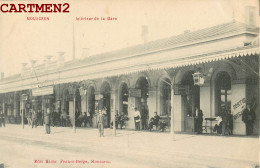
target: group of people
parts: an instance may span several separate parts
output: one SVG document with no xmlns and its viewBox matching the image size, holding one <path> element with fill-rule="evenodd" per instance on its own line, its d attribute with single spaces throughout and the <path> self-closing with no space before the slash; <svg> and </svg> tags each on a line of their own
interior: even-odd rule
<svg viewBox="0 0 260 168">
<path fill-rule="evenodd" d="M 56 111 L 49 112 L 50 124 L 52 126 L 60 126 L 64 127 L 71 126 L 71 120 L 64 110 L 63 109 L 61 113 L 59 113 Z M 26 113 L 25 115 L 29 126 L 35 127 L 35 128 L 39 125 L 43 125 L 44 123 L 44 115 L 47 115 L 45 114 L 40 110 L 37 111 L 33 109 L 29 109 Z M 75 115 L 76 119 L 76 126 L 81 126 L 83 122 L 85 127 L 86 127 L 88 123 L 91 128 L 92 126 L 92 118 L 90 114 L 90 112 L 84 112 L 84 115 L 83 115 L 77 110 Z"/>
<path fill-rule="evenodd" d="M 135 108 L 134 118 L 135 124 L 135 130 L 141 130 L 141 126 L 142 124 L 142 130 L 147 130 L 148 128 L 148 120 L 149 116 L 147 108 L 144 107 L 146 106 L 142 106 L 141 113 L 139 113 L 141 112 L 136 109 L 138 108 Z M 141 125 L 140 124 L 141 122 Z"/>
<path fill-rule="evenodd" d="M 43 124 L 45 125 L 46 133 L 49 134 L 50 134 L 51 117 L 50 111 L 48 108 L 46 113 L 45 113 L 40 110 L 36 111 L 35 109 L 28 109 L 28 111 L 26 111 L 25 116 L 27 120 L 29 126 L 33 128 L 37 128 L 38 125 L 43 125 Z"/>
<path fill-rule="evenodd" d="M 43 113 L 45 112 L 41 110 L 29 109 L 28 109 L 25 114 L 25 116 L 27 120 L 28 125 L 32 127 L 33 128 L 37 128 L 37 126 L 45 124 L 44 123 L 44 118 L 46 114 L 47 113 Z M 57 126 L 60 121 L 59 120 L 59 114 L 55 111 L 51 112 L 49 112 L 50 114 L 49 113 L 50 121 L 50 125 L 55 126 Z"/>
<path fill-rule="evenodd" d="M 47 134 L 50 134 L 50 127 L 52 122 L 51 121 L 52 116 L 51 118 L 51 116 L 50 109 L 47 109 L 46 113 L 42 112 L 41 111 L 41 110 L 36 111 L 35 109 L 29 109 L 26 113 L 26 118 L 29 126 L 31 126 L 33 128 L 37 128 L 38 125 L 43 125 L 43 124 L 45 125 L 45 129 Z"/>
<path fill-rule="evenodd" d="M 160 116 L 156 113 L 158 112 L 154 112 L 154 116 L 150 118 L 148 125 L 145 124 L 148 114 L 142 113 L 144 119 L 142 119 L 142 115 L 141 114 L 138 110 L 139 109 L 135 108 L 134 117 L 135 126 L 135 130 L 139 131 L 140 129 L 140 123 L 142 120 L 142 125 L 143 129 L 152 130 L 154 125 L 155 126 L 160 130 L 164 131 L 167 125 L 164 121 L 160 122 Z M 217 123 L 214 128 L 213 131 L 223 135 L 228 134 L 232 134 L 233 132 L 233 117 L 230 111 L 228 113 L 224 111 L 217 117 Z M 245 110 L 243 112 L 242 117 L 242 121 L 245 122 L 246 126 L 246 134 L 248 135 L 252 134 L 253 130 L 253 124 L 255 120 L 255 114 L 254 110 L 249 106 L 251 105 L 247 105 Z M 99 110 L 97 115 L 96 116 L 97 120 L 97 125 L 99 132 L 99 136 L 102 137 L 104 136 L 104 124 L 105 120 L 106 110 Z M 195 114 L 195 128 L 199 134 L 203 133 L 202 132 L 203 114 L 202 110 L 198 110 L 196 107 Z M 85 112 L 84 115 L 80 114 L 79 117 L 81 119 L 81 123 L 84 123 L 84 126 L 86 126 L 88 121 L 90 125 L 92 125 L 92 121 L 87 120 L 90 118 L 90 114 L 89 114 Z M 117 129 L 119 123 L 120 124 L 122 128 L 122 125 L 126 123 L 121 123 L 119 122 L 125 122 L 124 118 L 122 118 L 126 116 L 124 115 L 117 116 L 119 115 L 116 116 L 116 127 Z M 46 132 L 50 132 L 49 127 L 46 127 Z M 45 120 L 45 124 L 48 126 L 48 120 Z"/>
<path fill-rule="evenodd" d="M 158 112 L 154 112 L 154 116 L 149 120 L 148 130 L 150 131 L 154 128 L 152 127 L 155 126 L 157 131 L 158 126 L 160 131 L 161 129 L 163 133 L 164 132 L 167 125 L 165 121 L 164 120 L 161 122 L 159 122 L 160 118 L 160 116 L 156 113 Z"/>
<path fill-rule="evenodd" d="M 222 110 L 218 116 L 217 115 L 216 121 L 217 119 L 217 125 L 216 123 L 213 129 L 213 132 L 217 132 L 217 134 L 226 135 L 232 135 L 233 133 L 233 114 L 232 116 L 230 109 L 229 111 L 225 110 Z"/>
<path fill-rule="evenodd" d="M 147 125 L 148 111 L 144 109 L 146 108 L 142 108 L 142 115 L 135 107 L 134 118 L 135 126 L 135 130 L 140 131 L 140 126 L 142 121 L 142 128 L 145 130 L 152 130 L 154 125 L 160 130 L 164 131 L 167 125 L 168 124 L 164 121 L 159 122 L 161 117 L 154 111 L 154 116 L 150 118 L 149 122 Z M 48 110 L 44 114 L 39 109 L 37 113 L 35 109 L 31 109 L 26 113 L 26 118 L 30 127 L 35 128 L 39 125 L 45 124 L 46 133 L 50 135 L 50 127 L 53 122 L 53 118 L 52 120 L 54 114 L 50 112 L 50 109 L 46 109 Z M 231 135 L 233 134 L 233 117 L 230 111 L 223 110 L 216 119 L 218 123 L 214 127 L 213 131 L 219 134 L 226 135 L 226 134 Z M 253 132 L 253 125 L 256 118 L 254 109 L 248 103 L 242 114 L 242 120 L 245 124 L 246 128 L 246 135 L 251 135 Z M 76 125 L 81 127 L 84 123 L 85 128 L 88 123 L 91 128 L 92 126 L 92 117 L 89 111 L 84 113 L 84 115 L 81 113 L 77 116 Z M 100 138 L 104 136 L 104 126 L 106 111 L 105 109 L 97 111 L 99 112 L 96 115 Z M 194 116 L 195 116 L 195 130 L 197 130 L 198 134 L 202 133 L 203 114 L 202 110 L 198 110 L 198 108 L 196 108 Z M 125 115 L 119 115 L 119 117 L 117 113 L 116 120 L 116 129 L 119 123 L 122 129 L 122 127 L 129 118 Z M 60 122 L 61 126 L 66 126 L 67 117 L 69 117 L 63 112 L 60 117 Z M 0 127 L 5 127 L 5 114 L 0 110 Z"/>
<path fill-rule="evenodd" d="M 90 128 L 91 127 L 93 126 L 92 121 L 92 117 L 90 111 L 86 112 L 84 112 L 84 116 L 81 112 L 76 112 L 76 126 L 81 127 L 83 125 L 85 127 L 87 127 L 88 124 Z"/>
<path fill-rule="evenodd" d="M 58 120 L 60 119 L 59 124 L 60 122 L 60 126 L 67 126 L 69 118 L 67 114 L 65 113 L 60 114 L 60 116 L 59 117 L 59 113 L 55 112 L 51 112 L 49 108 L 48 108 L 46 112 L 43 117 L 44 119 L 45 129 L 47 134 L 50 134 L 51 130 L 50 128 L 52 124 L 53 127 L 57 121 Z M 82 118 L 82 121 L 79 121 L 85 123 L 84 124 L 86 127 L 88 122 L 91 127 L 92 127 L 92 121 L 89 111 L 87 114 L 85 111 L 84 116 L 81 114 L 79 114 L 78 118 L 77 116 L 76 125 L 78 124 L 79 120 L 78 119 Z M 35 116 L 37 116 L 35 112 L 36 111 L 32 111 L 32 127 L 35 126 L 36 128 L 37 124 L 37 120 L 34 120 Z M 77 111 L 76 115 L 78 113 L 78 109 Z M 82 116 L 84 117 L 81 117 Z"/>
<path fill-rule="evenodd" d="M 43 116 L 41 111 L 39 110 L 37 111 L 33 109 L 29 109 L 26 113 L 26 115 L 25 113 L 26 117 L 29 127 L 30 125 L 33 129 L 35 126 L 35 128 L 39 125 L 43 125 Z"/>
<path fill-rule="evenodd" d="M 230 110 L 227 112 L 226 110 L 222 110 L 222 111 L 218 116 L 216 119 L 217 121 L 217 125 L 216 123 L 213 129 L 213 132 L 217 132 L 218 134 L 225 135 L 232 135 L 233 133 L 233 117 Z M 250 104 L 247 104 L 245 109 L 243 111 L 242 116 L 242 120 L 245 124 L 246 128 L 246 135 L 252 135 L 253 133 L 253 128 L 256 117 L 255 113 L 254 108 L 252 108 Z"/>
<path fill-rule="evenodd" d="M 129 119 L 126 114 L 123 114 L 119 115 L 117 111 L 115 118 L 115 125 L 117 129 L 120 124 L 120 129 L 122 129 L 125 125 L 126 127 L 126 121 L 130 120 Z M 113 128 L 113 121 L 111 121 L 110 126 L 110 128 Z"/>
<path fill-rule="evenodd" d="M 156 131 L 159 127 L 159 131 L 160 130 L 164 131 L 167 125 L 168 124 L 164 121 L 159 122 L 160 118 L 160 116 L 156 113 L 158 112 L 154 112 L 154 116 L 150 118 L 148 125 L 147 127 L 147 125 L 148 111 L 143 108 L 143 109 L 141 110 L 145 112 L 142 112 L 142 116 L 141 114 L 137 109 L 136 107 L 135 109 L 134 117 L 135 125 L 135 129 L 136 131 L 140 131 L 140 122 L 142 122 L 142 129 L 145 130 L 150 130 L 150 132 L 153 128 L 153 126 L 156 126 Z"/>
<path fill-rule="evenodd" d="M 69 124 L 69 116 L 66 114 L 64 110 L 63 110 L 61 114 L 60 115 L 60 126 L 65 127 Z"/>
</svg>

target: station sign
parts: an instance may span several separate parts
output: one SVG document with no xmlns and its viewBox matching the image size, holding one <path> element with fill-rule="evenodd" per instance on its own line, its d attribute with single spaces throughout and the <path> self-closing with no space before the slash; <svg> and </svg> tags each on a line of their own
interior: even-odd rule
<svg viewBox="0 0 260 168">
<path fill-rule="evenodd" d="M 141 89 L 129 88 L 129 97 L 141 97 Z"/>
<path fill-rule="evenodd" d="M 46 86 L 48 87 L 44 87 L 33 89 L 32 90 L 32 96 L 37 96 L 50 95 L 54 93 L 53 90 L 53 86 Z"/>
<path fill-rule="evenodd" d="M 190 89 L 189 85 L 182 85 L 178 84 L 177 86 L 177 83 L 174 87 L 174 95 L 190 95 Z"/>
</svg>

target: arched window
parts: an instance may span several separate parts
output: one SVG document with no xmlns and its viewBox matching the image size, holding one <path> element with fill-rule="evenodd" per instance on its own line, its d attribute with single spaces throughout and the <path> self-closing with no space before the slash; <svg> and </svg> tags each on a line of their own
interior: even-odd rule
<svg viewBox="0 0 260 168">
<path fill-rule="evenodd" d="M 216 113 L 215 111 L 216 116 L 221 114 L 220 113 L 222 112 L 231 110 L 231 78 L 228 73 L 223 71 L 218 73 L 215 82 L 215 100 L 216 104 L 215 109 Z"/>
<path fill-rule="evenodd" d="M 192 71 L 187 71 L 183 77 L 182 81 L 181 83 L 182 87 L 188 87 L 189 91 L 187 94 L 183 94 L 182 96 L 182 100 L 184 105 L 184 115 L 187 116 L 195 116 L 195 110 L 196 108 L 200 109 L 200 87 L 196 85 L 194 85 L 194 82 L 192 74 L 195 73 Z"/>
</svg>

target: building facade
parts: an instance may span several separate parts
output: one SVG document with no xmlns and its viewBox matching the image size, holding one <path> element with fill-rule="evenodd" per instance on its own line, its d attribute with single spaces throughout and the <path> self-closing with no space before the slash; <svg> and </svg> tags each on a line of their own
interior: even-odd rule
<svg viewBox="0 0 260 168">
<path fill-rule="evenodd" d="M 83 113 L 89 111 L 95 128 L 95 113 L 100 109 L 106 109 L 106 127 L 108 127 L 115 113 L 127 115 L 129 119 L 126 124 L 126 128 L 134 130 L 134 108 L 136 107 L 141 111 L 148 111 L 148 118 L 151 118 L 156 111 L 168 125 L 172 124 L 175 132 L 196 132 L 195 126 L 196 108 L 201 109 L 204 115 L 203 125 L 210 126 L 215 125 L 207 118 L 214 118 L 224 111 L 233 115 L 233 133 L 239 135 L 245 135 L 245 125 L 241 118 L 243 110 L 246 104 L 251 104 L 254 108 L 256 115 L 256 120 L 254 124 L 254 134 L 259 134 L 259 28 L 254 26 L 233 21 L 231 22 L 192 32 L 188 32 L 175 36 L 134 46 L 119 50 L 86 57 L 86 58 L 65 62 L 61 53 L 58 60 L 54 61 L 48 56 L 45 64 L 37 65 L 32 60 L 31 67 L 24 66 L 20 74 L 5 78 L 0 81 L 0 95 L 1 109 L 6 113 L 9 123 L 21 123 L 21 115 L 24 108 L 24 114 L 29 108 L 44 111 L 50 110 L 55 111 L 60 115 L 67 115 L 70 121 L 77 117 L 77 113 Z M 204 132 L 210 132 L 209 128 L 205 127 Z"/>
</svg>

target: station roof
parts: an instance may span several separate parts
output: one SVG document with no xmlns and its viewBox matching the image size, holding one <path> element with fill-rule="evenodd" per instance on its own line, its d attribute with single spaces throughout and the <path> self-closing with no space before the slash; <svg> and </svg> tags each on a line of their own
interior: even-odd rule
<svg viewBox="0 0 260 168">
<path fill-rule="evenodd" d="M 129 57 L 136 55 L 153 52 L 161 50 L 165 50 L 177 47 L 185 46 L 204 41 L 214 38 L 219 38 L 219 36 L 231 35 L 236 34 L 240 32 L 246 32 L 259 33 L 259 27 L 253 26 L 248 25 L 240 22 L 233 21 L 226 23 L 222 24 L 211 27 L 198 30 L 197 31 L 189 32 L 174 36 L 153 41 L 142 44 L 136 45 L 121 49 L 90 56 L 79 60 L 71 61 L 71 64 L 75 64 L 93 63 L 101 61 L 110 60 Z"/>
</svg>

